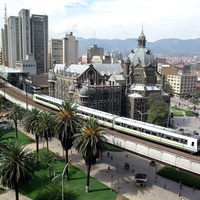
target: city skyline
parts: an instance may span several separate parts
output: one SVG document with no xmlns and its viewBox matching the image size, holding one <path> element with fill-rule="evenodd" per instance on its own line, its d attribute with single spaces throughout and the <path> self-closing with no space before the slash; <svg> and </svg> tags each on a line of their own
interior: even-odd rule
<svg viewBox="0 0 200 200">
<path fill-rule="evenodd" d="M 178 0 L 174 1 L 170 0 L 163 2 L 155 0 L 149 1 L 144 1 L 118 0 L 64 0 L 59 0 L 51 2 L 44 0 L 45 1 L 33 0 L 28 1 L 22 0 L 17 1 L 11 0 L 6 0 L 6 2 L 2 2 L 0 8 L 1 12 L 0 23 L 0 27 L 3 28 L 4 22 L 4 9 L 6 3 L 7 13 L 7 17 L 12 16 L 18 16 L 19 11 L 22 9 L 30 9 L 31 16 L 33 14 L 48 15 L 49 19 L 49 39 L 55 38 L 58 39 L 64 38 L 66 33 L 73 32 L 76 37 L 82 37 L 86 39 L 90 38 L 107 39 L 118 39 L 137 38 L 143 28 L 148 41 L 153 42 L 160 39 L 167 38 L 190 39 L 200 38 L 200 15 L 199 10 L 200 6 L 200 2 L 196 0 L 189 1 L 183 0 Z"/>
</svg>

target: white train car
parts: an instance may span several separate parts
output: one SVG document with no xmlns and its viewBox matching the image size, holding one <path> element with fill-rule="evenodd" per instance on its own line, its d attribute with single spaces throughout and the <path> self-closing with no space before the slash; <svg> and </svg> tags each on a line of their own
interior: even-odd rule
<svg viewBox="0 0 200 200">
<path fill-rule="evenodd" d="M 114 124 L 113 125 L 114 121 L 113 118 L 118 117 L 119 117 L 119 116 L 108 113 L 101 111 L 86 107 L 82 106 L 78 106 L 77 109 L 79 114 L 80 114 L 84 117 L 88 117 L 92 116 L 93 118 L 97 119 L 100 124 L 101 125 L 106 127 L 113 128 Z"/>
<path fill-rule="evenodd" d="M 169 146 L 193 153 L 199 152 L 200 148 L 200 136 L 197 135 L 185 134 L 176 131 L 176 130 L 164 127 L 143 122 L 115 115 L 97 110 L 90 108 L 82 106 L 77 106 L 77 112 L 85 118 L 87 118 L 91 116 L 95 118 L 99 121 L 100 125 L 131 135 L 142 138 Z M 59 99 L 44 95 L 39 95 L 35 94 L 33 100 L 39 103 L 54 109 L 58 109 L 57 105 L 61 105 L 63 101 Z"/>
<path fill-rule="evenodd" d="M 117 118 L 115 118 L 114 129 L 132 135 L 139 137 L 140 137 L 159 143 L 186 151 L 194 153 L 198 152 L 200 149 L 200 136 L 193 135 L 189 134 L 182 134 L 173 129 L 168 128 L 143 122 L 127 118 L 121 117 Z"/>
<path fill-rule="evenodd" d="M 49 95 L 44 95 L 34 94 L 33 96 L 33 100 L 38 103 L 51 108 L 54 109 L 58 110 L 58 105 L 63 105 L 61 104 L 65 101 L 52 97 L 48 96 Z"/>
</svg>

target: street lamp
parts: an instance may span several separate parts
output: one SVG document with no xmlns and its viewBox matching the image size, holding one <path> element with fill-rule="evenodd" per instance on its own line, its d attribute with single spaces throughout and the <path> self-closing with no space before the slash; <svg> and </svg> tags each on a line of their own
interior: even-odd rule
<svg viewBox="0 0 200 200">
<path fill-rule="evenodd" d="M 25 84 L 26 94 L 26 110 L 28 110 L 28 101 L 27 88 L 27 84 L 25 80 Z"/>
<path fill-rule="evenodd" d="M 135 110 L 140 113 L 141 117 L 141 121 L 143 121 L 143 115 L 148 114 L 147 112 L 143 113 L 139 110 Z"/>
<path fill-rule="evenodd" d="M 4 82 L 4 99 L 5 97 L 5 89 L 6 85 L 5 87 L 6 82 Z"/>
<path fill-rule="evenodd" d="M 62 200 L 64 200 L 64 178 L 65 172 L 68 166 L 69 162 L 65 165 L 65 166 L 63 170 L 62 174 L 59 174 L 52 179 L 52 181 L 53 181 L 57 178 L 61 176 L 62 176 Z M 71 159 L 70 160 L 71 162 Z"/>
</svg>

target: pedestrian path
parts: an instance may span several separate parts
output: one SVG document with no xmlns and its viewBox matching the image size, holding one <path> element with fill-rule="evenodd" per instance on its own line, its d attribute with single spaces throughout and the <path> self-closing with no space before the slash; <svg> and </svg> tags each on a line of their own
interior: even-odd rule
<svg viewBox="0 0 200 200">
<path fill-rule="evenodd" d="M 117 200 L 122 200 L 123 196 L 131 200 L 181 200 L 199 200 L 200 192 L 199 190 L 194 191 L 190 188 L 183 185 L 181 190 L 179 183 L 166 179 L 156 175 L 155 171 L 155 167 L 149 166 L 150 160 L 142 158 L 135 154 L 124 151 L 122 152 L 110 152 L 109 158 L 107 155 L 108 152 L 104 152 L 102 159 L 99 159 L 96 164 L 92 166 L 91 171 L 91 176 L 92 176 L 103 183 L 117 192 L 120 192 L 120 194 L 117 198 Z M 86 171 L 86 167 L 84 162 L 73 148 L 69 153 L 69 159 L 72 159 L 71 163 L 75 166 L 84 171 Z M 147 175 L 147 181 L 145 187 L 137 187 L 135 184 L 134 176 L 136 172 L 143 173 Z M 50 150 L 63 156 L 63 151 L 59 141 L 57 139 L 53 138 L 49 143 Z M 133 173 L 131 166 L 128 170 L 124 168 L 124 162 L 128 162 L 132 167 L 134 164 L 134 171 Z M 31 149 L 35 149 L 36 147 L 35 143 L 33 143 L 26 146 Z M 12 197 L 6 197 L 5 194 L 0 196 L 0 199 L 7 199 L 12 200 Z M 46 147 L 46 143 L 44 141 L 40 141 L 40 148 Z M 157 170 L 164 166 L 161 164 L 157 163 Z M 29 199 L 20 195 L 20 200 L 29 200 Z M 34 138 L 34 135 L 28 134 L 29 137 Z M 110 158 L 112 153 L 112 159 Z"/>
</svg>

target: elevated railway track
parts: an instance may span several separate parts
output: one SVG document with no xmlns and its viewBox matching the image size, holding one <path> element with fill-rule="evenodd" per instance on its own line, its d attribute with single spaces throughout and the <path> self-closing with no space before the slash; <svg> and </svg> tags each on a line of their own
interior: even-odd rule
<svg viewBox="0 0 200 200">
<path fill-rule="evenodd" d="M 150 159 L 150 160 L 154 160 L 160 162 L 179 168 L 198 174 L 200 174 L 200 157 L 198 153 L 194 155 L 188 153 L 180 150 L 171 148 L 160 144 L 135 137 L 116 131 L 105 128 L 107 135 L 108 142 L 119 147 L 146 157 Z M 33 101 L 32 96 L 33 95 L 27 94 L 23 91 L 8 84 L 4 85 L 3 83 L 0 83 L 0 94 L 4 96 L 9 100 L 15 103 L 18 103 L 24 108 L 28 107 L 29 111 L 32 107 L 36 107 L 42 110 L 48 111 L 52 111 L 51 109 L 37 103 Z"/>
</svg>

